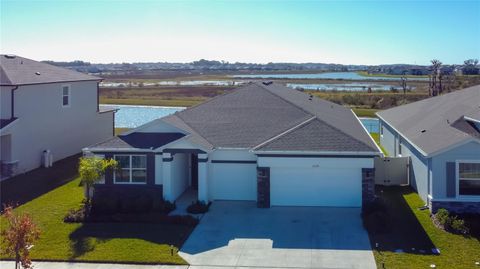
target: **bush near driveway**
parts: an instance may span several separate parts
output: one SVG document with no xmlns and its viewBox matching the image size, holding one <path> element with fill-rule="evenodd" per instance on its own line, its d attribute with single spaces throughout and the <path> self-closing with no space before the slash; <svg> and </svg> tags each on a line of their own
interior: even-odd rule
<svg viewBox="0 0 480 269">
<path fill-rule="evenodd" d="M 83 188 L 79 185 L 80 181 L 78 178 L 15 209 L 19 213 L 29 213 L 42 231 L 41 237 L 35 244 L 31 251 L 31 259 L 36 260 L 75 261 L 93 261 L 129 263 L 182 264 L 187 264 L 176 252 L 192 232 L 193 226 L 189 225 L 149 223 L 64 223 L 63 219 L 70 209 L 80 207 L 83 197 Z M 5 220 L 2 216 L 0 220 L 0 227 L 5 227 Z M 174 252 L 171 256 L 171 244 L 174 248 Z M 4 255 L 2 259 L 12 258 Z"/>
<path fill-rule="evenodd" d="M 187 207 L 187 212 L 191 214 L 203 214 L 207 212 L 208 212 L 211 202 L 207 203 L 199 201 L 196 201 Z"/>
<path fill-rule="evenodd" d="M 368 230 L 371 244 L 374 249 L 374 254 L 378 268 L 398 268 L 403 269 L 430 268 L 430 264 L 435 264 L 437 268 L 476 268 L 475 262 L 480 262 L 480 232 L 476 229 L 471 231 L 471 236 L 467 236 L 449 233 L 437 228 L 432 222 L 429 210 L 419 210 L 426 203 L 409 187 L 390 187 L 376 186 L 377 195 L 385 202 L 388 213 L 388 220 L 389 230 L 384 233 L 378 233 Z M 479 216 L 471 216 L 465 219 L 467 224 L 476 223 L 478 228 Z M 436 254 L 431 250 L 439 249 L 441 254 Z"/>
</svg>

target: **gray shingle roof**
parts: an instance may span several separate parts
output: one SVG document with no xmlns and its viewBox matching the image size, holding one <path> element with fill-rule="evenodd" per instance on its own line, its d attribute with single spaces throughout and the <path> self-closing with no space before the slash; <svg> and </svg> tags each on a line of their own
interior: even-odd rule
<svg viewBox="0 0 480 269">
<path fill-rule="evenodd" d="M 377 113 L 381 118 L 391 125 L 410 141 L 422 150 L 427 155 L 429 155 L 453 145 L 458 144 L 471 139 L 480 139 L 477 132 L 468 125 L 463 118 L 465 115 L 475 118 L 480 116 L 480 85 L 446 94 L 390 109 Z"/>
<path fill-rule="evenodd" d="M 310 98 L 307 94 L 276 84 L 251 83 L 227 94 L 212 99 L 197 106 L 178 112 L 174 116 L 165 118 L 168 121 L 176 121 L 194 131 L 194 137 L 199 136 L 215 148 L 253 148 L 297 126 L 314 117 L 318 118 L 319 120 L 285 137 L 278 137 L 279 141 L 270 145 L 275 146 L 275 150 L 291 151 L 296 150 L 304 143 L 303 150 L 318 151 L 318 150 L 360 152 L 360 151 L 377 152 L 377 148 L 356 117 L 349 109 L 327 101 L 318 99 L 314 97 Z M 318 139 L 318 136 L 333 136 L 339 139 Z"/>
<path fill-rule="evenodd" d="M 372 149 L 364 143 L 357 140 L 320 120 L 317 118 L 314 119 L 303 124 L 282 136 L 267 143 L 256 149 L 258 151 L 282 151 L 286 149 L 293 151 L 349 151 L 353 150 L 358 151 L 372 151 Z"/>
<path fill-rule="evenodd" d="M 89 150 L 95 151 L 95 149 L 115 148 L 116 149 L 155 149 L 162 146 L 186 136 L 181 133 L 149 133 L 135 132 L 127 135 L 122 135 L 116 136 L 105 141 L 101 142 L 89 147 Z"/>
<path fill-rule="evenodd" d="M 85 74 L 67 69 L 36 61 L 18 56 L 10 57 L 6 55 L 0 55 L 0 85 L 8 86 L 49 83 L 60 82 L 82 81 L 97 80 L 101 80 L 101 78 Z"/>
</svg>

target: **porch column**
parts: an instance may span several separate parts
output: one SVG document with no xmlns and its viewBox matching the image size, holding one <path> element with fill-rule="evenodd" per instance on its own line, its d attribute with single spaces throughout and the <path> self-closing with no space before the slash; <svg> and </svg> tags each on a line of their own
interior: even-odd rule
<svg viewBox="0 0 480 269">
<path fill-rule="evenodd" d="M 207 166 L 208 158 L 208 154 L 198 154 L 198 200 L 207 203 L 209 202 L 208 191 L 208 175 Z"/>
<path fill-rule="evenodd" d="M 171 163 L 173 160 L 173 156 L 169 153 L 165 153 L 165 151 L 162 155 L 163 159 L 162 175 L 163 181 L 163 198 L 168 201 L 169 201 L 174 203 L 172 186 L 173 186 L 172 182 L 171 171 Z"/>
</svg>

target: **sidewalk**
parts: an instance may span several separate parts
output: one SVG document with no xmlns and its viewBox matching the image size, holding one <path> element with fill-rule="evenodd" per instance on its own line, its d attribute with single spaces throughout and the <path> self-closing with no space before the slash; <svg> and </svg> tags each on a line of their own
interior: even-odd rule
<svg viewBox="0 0 480 269">
<path fill-rule="evenodd" d="M 188 269 L 188 265 L 181 266 L 169 265 L 146 265 L 124 264 L 117 264 L 95 263 L 66 262 L 33 262 L 34 269 Z M 15 264 L 11 261 L 0 261 L 0 269 L 15 269 Z"/>
</svg>

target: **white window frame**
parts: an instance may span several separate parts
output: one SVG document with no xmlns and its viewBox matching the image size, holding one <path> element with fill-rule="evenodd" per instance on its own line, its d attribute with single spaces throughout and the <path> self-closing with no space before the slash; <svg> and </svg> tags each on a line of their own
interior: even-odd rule
<svg viewBox="0 0 480 269">
<path fill-rule="evenodd" d="M 71 85 L 69 84 L 65 84 L 61 86 L 61 101 L 62 107 L 66 108 L 71 106 Z M 64 105 L 64 97 L 67 96 L 68 98 L 68 104 L 66 105 Z M 68 89 L 68 93 L 66 96 L 64 93 L 64 89 L 66 88 Z"/>
<path fill-rule="evenodd" d="M 143 185 L 147 184 L 148 179 L 147 170 L 148 163 L 147 160 L 147 155 L 143 154 L 131 154 L 133 155 L 127 154 L 116 154 L 112 157 L 115 161 L 117 156 L 125 156 L 129 157 L 129 169 L 128 167 L 129 173 L 129 181 L 127 182 L 117 182 L 116 179 L 116 171 L 114 171 L 113 176 L 113 183 L 116 184 L 130 184 Z M 144 168 L 133 168 L 132 165 L 132 160 L 134 156 L 143 157 L 145 157 L 146 163 L 146 167 Z M 134 170 L 145 170 L 145 182 L 133 182 L 132 179 L 132 175 Z M 121 169 L 125 169 L 126 171 L 126 168 L 118 168 Z"/>
<path fill-rule="evenodd" d="M 459 187 L 460 189 L 460 175 L 459 164 L 462 163 L 480 163 L 480 160 L 457 160 L 456 163 L 456 196 L 465 200 L 470 200 L 468 199 L 476 200 L 480 199 L 480 195 L 461 195 L 460 192 Z"/>
</svg>

